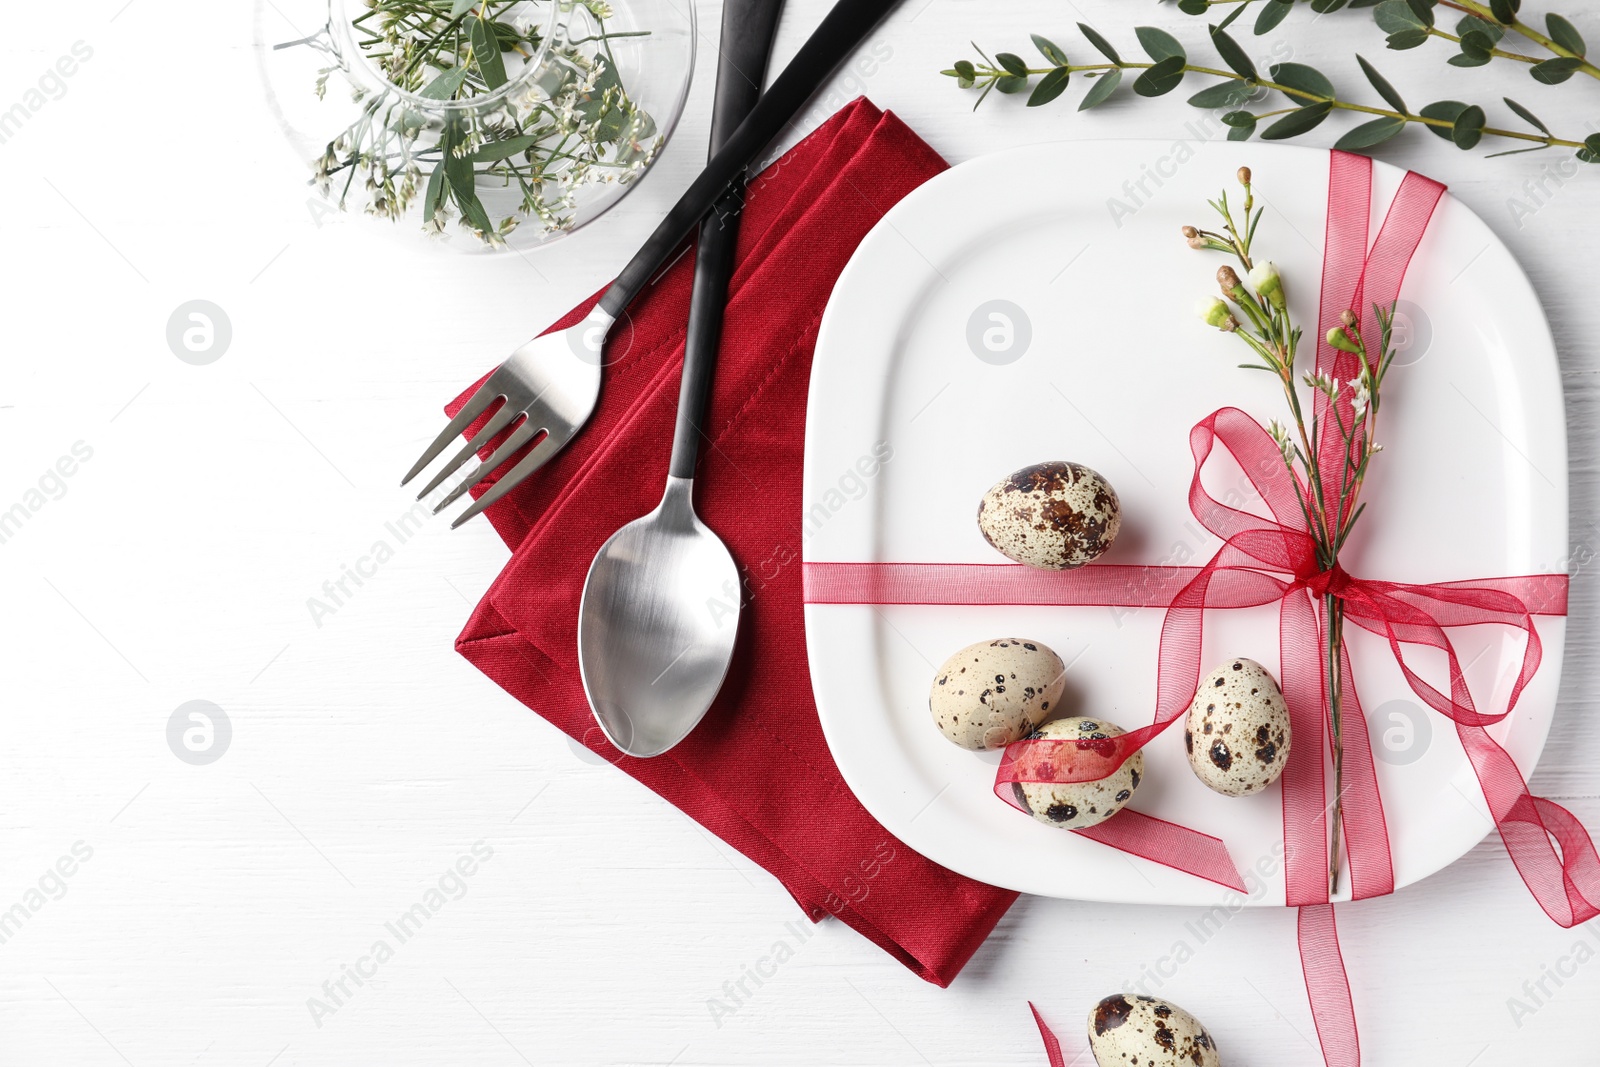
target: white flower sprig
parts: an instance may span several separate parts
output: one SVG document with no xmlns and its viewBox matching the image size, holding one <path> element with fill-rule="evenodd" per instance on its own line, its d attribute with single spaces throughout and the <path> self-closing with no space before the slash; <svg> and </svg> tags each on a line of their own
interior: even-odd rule
<svg viewBox="0 0 1600 1067">
<path fill-rule="evenodd" d="M 1220 267 L 1216 276 L 1222 296 L 1205 298 L 1196 309 L 1207 325 L 1237 336 L 1250 347 L 1257 359 L 1241 366 L 1271 373 L 1280 381 L 1292 418 L 1292 429 L 1273 420 L 1267 429 L 1295 483 L 1296 495 L 1322 571 L 1334 571 L 1340 553 L 1365 506 L 1359 500 L 1371 458 L 1382 449 L 1374 440 L 1382 383 L 1392 363 L 1393 308 L 1373 307 L 1380 334 L 1378 346 L 1369 349 L 1354 311 L 1347 309 L 1323 340 L 1334 349 L 1357 357 L 1358 372 L 1342 382 L 1326 371 L 1309 370 L 1300 374 L 1299 383 L 1312 393 L 1310 419 L 1306 418 L 1294 370 L 1302 331 L 1291 319 L 1283 277 L 1271 261 L 1252 259 L 1252 245 L 1263 211 L 1255 206 L 1250 168 L 1239 168 L 1238 179 L 1244 190 L 1242 219 L 1236 222 L 1226 191 L 1211 205 L 1223 221 L 1220 231 L 1187 226 L 1181 231 L 1190 248 L 1229 253 L 1245 272 L 1245 280 L 1231 264 Z M 1342 786 L 1341 681 L 1343 602 L 1335 592 L 1323 594 L 1327 641 L 1325 667 L 1330 711 L 1334 769 L 1333 832 L 1330 859 L 1330 891 L 1336 891 L 1340 872 L 1340 822 Z M 1332 471 L 1322 468 L 1323 438 L 1330 431 L 1337 434 L 1341 459 Z"/>
</svg>

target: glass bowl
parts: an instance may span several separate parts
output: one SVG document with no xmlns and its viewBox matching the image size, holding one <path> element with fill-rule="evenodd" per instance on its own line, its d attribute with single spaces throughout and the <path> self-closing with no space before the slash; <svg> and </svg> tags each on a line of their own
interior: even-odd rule
<svg viewBox="0 0 1600 1067">
<path fill-rule="evenodd" d="M 682 113 L 693 69 L 696 32 L 694 6 L 669 0 L 256 0 L 256 48 L 269 103 L 295 152 L 309 165 L 311 185 L 329 209 L 364 214 L 469 251 L 535 247 L 572 233 L 619 203 L 654 163 Z"/>
</svg>

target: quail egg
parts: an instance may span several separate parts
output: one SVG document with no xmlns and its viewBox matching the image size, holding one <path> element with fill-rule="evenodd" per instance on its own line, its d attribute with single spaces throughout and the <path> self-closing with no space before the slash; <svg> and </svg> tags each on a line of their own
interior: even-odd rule
<svg viewBox="0 0 1600 1067">
<path fill-rule="evenodd" d="M 1014 783 L 1015 794 L 1026 810 L 1048 825 L 1071 830 L 1091 827 L 1108 819 L 1127 804 L 1138 787 L 1144 774 L 1143 753 L 1135 752 L 1112 774 L 1102 779 L 1072 783 Z M 1044 724 L 1033 736 L 1039 739 L 1104 739 L 1124 734 L 1126 730 L 1101 718 L 1075 717 L 1054 720 Z"/>
<path fill-rule="evenodd" d="M 1185 747 L 1192 770 L 1207 787 L 1226 796 L 1241 797 L 1260 792 L 1280 777 L 1290 751 L 1290 721 L 1288 708 L 1277 682 L 1260 663 L 1240 656 L 1225 662 L 1202 680 L 1188 712 L 1185 724 Z"/>
<path fill-rule="evenodd" d="M 1116 537 L 1121 525 L 1120 504 L 1113 487 L 1096 471 L 1075 462 L 1049 461 L 1020 469 L 988 490 L 977 509 L 980 530 L 991 545 L 1012 560 L 1039 569 L 1057 570 L 1080 567 L 1107 551 Z"/>
<path fill-rule="evenodd" d="M 929 708 L 936 725 L 950 741 L 966 749 L 981 750 L 1000 748 L 1028 734 L 1058 705 L 1065 683 L 1065 667 L 1059 656 L 1040 641 L 1022 638 L 1000 638 L 971 645 L 952 655 L 937 671 L 930 691 Z"/>
</svg>

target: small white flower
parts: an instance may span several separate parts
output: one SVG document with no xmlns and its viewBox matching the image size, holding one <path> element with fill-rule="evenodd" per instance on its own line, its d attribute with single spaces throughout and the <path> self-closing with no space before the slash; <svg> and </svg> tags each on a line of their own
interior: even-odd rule
<svg viewBox="0 0 1600 1067">
<path fill-rule="evenodd" d="M 1359 419 L 1363 417 L 1367 410 L 1370 402 L 1370 393 L 1364 375 L 1360 378 L 1350 380 L 1349 384 L 1353 392 L 1352 404 L 1355 418 Z"/>
<path fill-rule="evenodd" d="M 1339 383 L 1331 379 L 1326 373 L 1314 375 L 1308 372 L 1303 377 L 1303 381 L 1306 386 L 1322 393 L 1332 399 L 1337 397 L 1339 390 Z"/>
</svg>

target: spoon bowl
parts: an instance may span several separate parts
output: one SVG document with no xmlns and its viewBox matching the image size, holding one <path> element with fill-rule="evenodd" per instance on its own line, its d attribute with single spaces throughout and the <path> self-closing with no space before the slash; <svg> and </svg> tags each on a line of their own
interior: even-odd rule
<svg viewBox="0 0 1600 1067">
<path fill-rule="evenodd" d="M 632 757 L 652 757 L 668 750 L 690 732 L 708 710 L 726 676 L 734 649 L 741 592 L 737 566 L 724 544 L 694 513 L 691 478 L 671 477 L 658 508 L 613 533 L 597 554 L 586 577 L 578 618 L 578 655 L 584 689 L 600 727 L 614 746 Z"/>
</svg>

